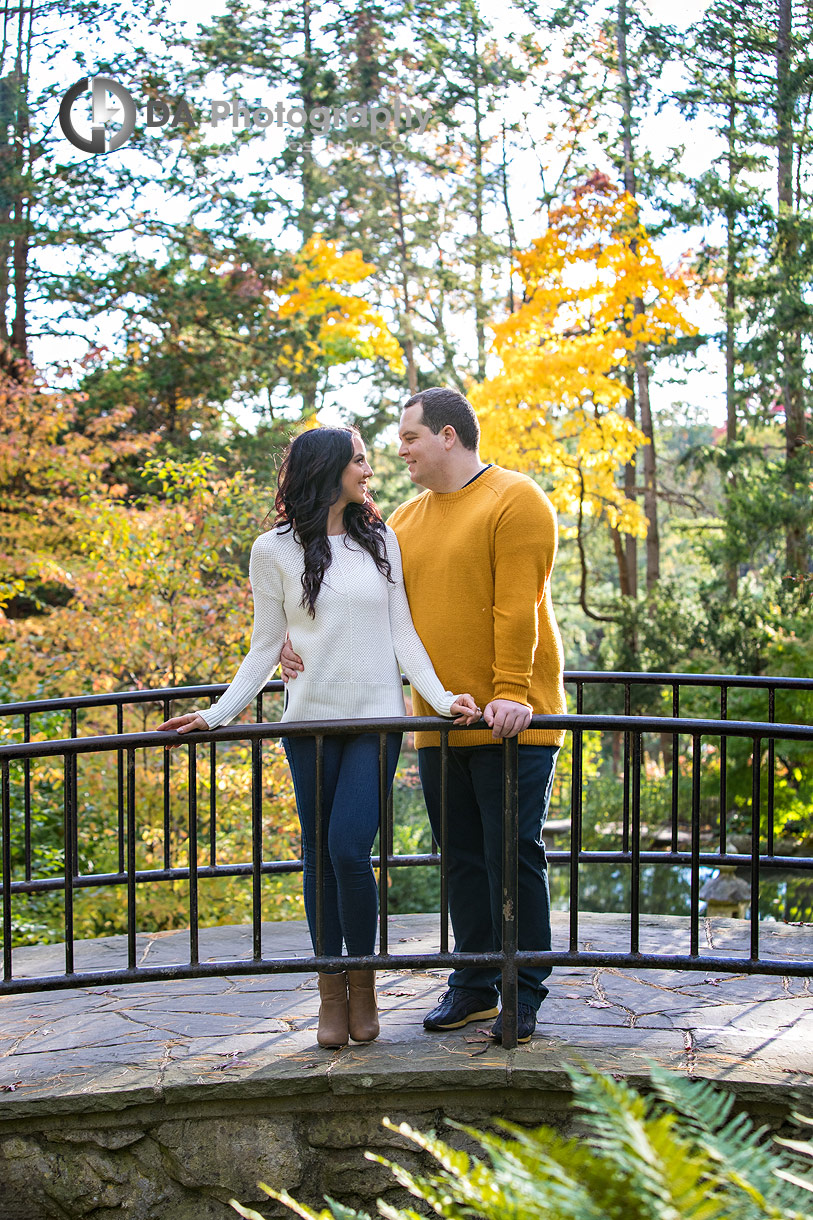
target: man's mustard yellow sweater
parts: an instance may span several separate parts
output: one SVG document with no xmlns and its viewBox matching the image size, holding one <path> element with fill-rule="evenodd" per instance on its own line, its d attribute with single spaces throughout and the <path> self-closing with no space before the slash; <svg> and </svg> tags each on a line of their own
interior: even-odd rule
<svg viewBox="0 0 813 1220">
<path fill-rule="evenodd" d="M 405 584 L 413 621 L 445 689 L 470 692 L 480 707 L 499 697 L 531 706 L 535 714 L 563 714 L 566 710 L 563 682 L 563 649 L 551 598 L 550 580 L 557 547 L 556 511 L 541 489 L 529 477 L 493 466 L 459 491 L 448 493 L 425 492 L 396 509 L 389 520 L 402 550 Z M 519 735 L 520 744 L 562 745 L 564 730 L 533 729 Z M 451 746 L 495 744 L 490 729 L 450 733 Z M 432 708 L 413 690 L 413 707 L 417 715 L 434 715 Z M 416 747 L 439 744 L 439 734 L 417 733 Z"/>
</svg>

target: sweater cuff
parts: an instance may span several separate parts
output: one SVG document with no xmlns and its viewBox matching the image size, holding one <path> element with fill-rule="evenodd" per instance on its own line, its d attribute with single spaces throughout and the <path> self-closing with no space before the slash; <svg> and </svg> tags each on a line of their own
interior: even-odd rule
<svg viewBox="0 0 813 1220">
<path fill-rule="evenodd" d="M 492 699 L 503 699 L 515 702 L 527 707 L 532 706 L 529 701 L 529 692 L 528 687 L 506 683 L 495 683 Z"/>
</svg>

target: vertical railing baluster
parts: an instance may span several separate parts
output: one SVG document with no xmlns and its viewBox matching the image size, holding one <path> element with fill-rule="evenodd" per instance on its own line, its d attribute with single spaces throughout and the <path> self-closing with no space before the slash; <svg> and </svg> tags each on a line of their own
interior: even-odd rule
<svg viewBox="0 0 813 1220">
<path fill-rule="evenodd" d="M 583 681 L 577 681 L 576 702 L 576 714 L 583 714 L 583 701 L 584 685 Z"/>
<path fill-rule="evenodd" d="M 502 925 L 502 947 L 503 959 L 501 992 L 502 1044 L 505 1049 L 517 1047 L 518 993 L 518 975 L 516 957 L 518 938 L 517 929 L 518 875 L 518 737 L 504 738 L 503 747 L 504 789 L 503 804 Z"/>
<path fill-rule="evenodd" d="M 387 796 L 387 814 L 386 818 L 387 832 L 387 850 L 388 856 L 394 856 L 394 783 L 389 789 Z"/>
<path fill-rule="evenodd" d="M 262 814 L 261 759 L 262 741 L 256 737 L 251 740 L 251 783 L 252 803 L 251 807 L 252 839 L 252 918 L 253 940 L 253 961 L 261 961 L 263 956 L 262 933 L 262 864 L 263 854 L 262 831 Z"/>
<path fill-rule="evenodd" d="M 12 874 L 11 863 L 10 768 L 8 758 L 2 758 L 2 854 L 3 898 L 3 970 L 4 980 L 8 981 L 12 979 L 12 896 L 11 888 Z"/>
<path fill-rule="evenodd" d="M 700 848 L 700 781 L 701 751 L 700 736 L 692 735 L 692 784 L 691 817 L 690 914 L 690 955 L 696 958 L 699 954 L 699 918 L 700 868 L 699 854 Z"/>
<path fill-rule="evenodd" d="M 727 736 L 722 734 L 720 744 L 720 815 L 719 838 L 719 854 L 725 856 L 727 845 Z M 723 721 L 727 720 L 728 700 L 728 688 L 723 684 L 720 694 L 720 717 Z"/>
<path fill-rule="evenodd" d="M 629 853 L 630 815 L 630 731 L 624 731 L 624 780 L 622 826 L 622 852 Z M 630 685 L 627 681 L 624 685 L 624 715 L 629 717 L 631 713 Z"/>
<path fill-rule="evenodd" d="M 760 823 L 760 802 L 761 738 L 755 738 L 753 749 L 752 782 L 752 793 L 750 893 L 750 959 L 755 962 L 759 957 L 759 916 L 761 828 Z"/>
<path fill-rule="evenodd" d="M 570 875 L 569 911 L 570 925 L 569 950 L 572 954 L 578 952 L 579 938 L 579 860 L 582 843 L 582 767 L 583 733 L 581 728 L 575 728 L 572 735 L 571 788 L 571 818 L 569 871 Z"/>
<path fill-rule="evenodd" d="M 118 870 L 120 874 L 125 872 L 125 784 L 124 753 L 123 748 L 117 748 L 117 827 L 118 849 Z M 116 732 L 120 738 L 123 734 L 123 705 L 119 702 L 116 707 Z"/>
<path fill-rule="evenodd" d="M 768 774 L 767 819 L 767 838 L 766 849 L 768 856 L 774 856 L 774 811 L 775 789 L 775 741 L 772 736 L 768 741 L 768 756 L 767 760 Z M 775 704 L 775 687 L 769 687 L 769 723 L 776 723 Z"/>
<path fill-rule="evenodd" d="M 130 970 L 136 969 L 136 820 L 135 773 L 135 750 L 129 747 L 126 752 L 127 757 L 126 772 L 126 816 L 127 824 L 126 847 L 127 894 L 127 920 L 128 966 Z"/>
<path fill-rule="evenodd" d="M 326 847 L 326 829 L 323 823 L 324 812 L 323 808 L 324 746 L 324 736 L 318 733 L 315 738 L 315 849 L 316 853 L 315 872 L 316 956 L 321 957 L 324 953 L 324 903 L 323 899 L 324 881 L 324 867 L 323 852 Z"/>
<path fill-rule="evenodd" d="M 188 749 L 188 866 L 189 871 L 190 965 L 197 965 L 199 961 L 199 921 L 198 898 L 198 855 L 197 832 L 197 784 L 196 745 L 189 742 Z"/>
<path fill-rule="evenodd" d="M 76 840 L 75 833 L 76 809 L 75 757 L 69 753 L 63 756 L 64 833 L 63 837 L 64 849 L 64 942 L 66 974 L 74 974 L 73 880 L 75 873 L 74 853 Z"/>
<path fill-rule="evenodd" d="M 72 861 L 72 878 L 76 876 L 78 869 L 79 852 L 78 831 L 79 812 L 76 797 L 76 777 L 77 755 L 72 753 L 72 780 L 74 787 L 73 814 L 72 823 L 72 843 L 71 847 Z M 74 740 L 78 736 L 77 708 L 71 708 L 71 736 Z"/>
<path fill-rule="evenodd" d="M 217 864 L 217 796 L 216 754 L 217 748 L 215 741 L 210 741 L 209 746 L 209 861 L 210 867 L 215 868 Z"/>
<path fill-rule="evenodd" d="M 24 793 L 24 830 L 25 880 L 30 881 L 32 877 L 32 852 L 31 803 L 30 759 L 26 757 L 23 761 Z M 24 713 L 23 720 L 23 741 L 26 743 L 30 742 L 30 713 Z"/>
<path fill-rule="evenodd" d="M 448 775 L 449 751 L 448 734 L 441 731 L 440 736 L 440 866 L 440 953 L 448 953 L 448 924 L 449 920 L 448 899 L 448 811 L 447 807 L 448 793 Z"/>
<path fill-rule="evenodd" d="M 163 769 L 163 866 L 165 870 L 171 869 L 171 795 L 170 782 L 171 750 L 164 748 Z M 166 698 L 163 702 L 163 716 L 164 722 L 170 718 L 170 701 Z"/>
<path fill-rule="evenodd" d="M 379 952 L 385 955 L 388 951 L 388 840 L 387 815 L 387 733 L 379 733 L 379 915 Z"/>
<path fill-rule="evenodd" d="M 678 851 L 679 813 L 679 788 L 678 784 L 679 770 L 677 762 L 679 751 L 679 737 L 676 732 L 672 737 L 672 753 L 673 761 L 671 783 L 671 850 L 673 854 Z M 673 718 L 678 719 L 680 715 L 680 690 L 678 684 L 673 684 L 672 713 Z"/>
<path fill-rule="evenodd" d="M 639 951 L 640 929 L 640 894 L 641 874 L 640 851 L 641 813 L 641 797 L 642 732 L 635 732 L 633 739 L 632 784 L 632 826 L 630 888 L 630 952 L 636 955 Z"/>
</svg>

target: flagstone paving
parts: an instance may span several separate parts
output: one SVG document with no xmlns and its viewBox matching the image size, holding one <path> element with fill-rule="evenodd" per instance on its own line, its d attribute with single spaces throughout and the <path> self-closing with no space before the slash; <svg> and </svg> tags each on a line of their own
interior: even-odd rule
<svg viewBox="0 0 813 1220">
<path fill-rule="evenodd" d="M 148 982 L 0 997 L 0 1120 L 155 1102 L 237 1093 L 242 1096 L 330 1091 L 334 1093 L 477 1087 L 563 1088 L 563 1062 L 586 1062 L 636 1081 L 645 1077 L 650 1063 L 730 1084 L 749 1102 L 813 1108 L 813 988 L 810 978 L 653 970 L 555 969 L 533 1041 L 508 1052 L 488 1037 L 488 1022 L 441 1035 L 424 1032 L 421 1018 L 444 988 L 445 970 L 381 971 L 377 983 L 383 1033 L 376 1043 L 329 1052 L 315 1044 L 318 997 L 315 976 L 295 973 Z M 390 918 L 389 941 L 393 953 L 438 950 L 437 915 L 410 915 Z M 687 951 L 689 922 L 680 916 L 646 916 L 641 919 L 641 951 Z M 761 925 L 764 956 L 813 959 L 813 926 Z M 627 915 L 581 915 L 582 948 L 615 951 L 629 940 Z M 743 920 L 704 920 L 701 953 L 748 955 L 749 925 Z M 201 961 L 251 957 L 251 928 L 223 927 L 201 930 Z M 266 956 L 310 957 L 306 926 L 294 922 L 264 924 L 263 943 Z M 139 962 L 166 966 L 188 957 L 188 934 L 180 932 L 138 936 Z M 126 938 L 110 937 L 77 945 L 77 970 L 111 969 L 126 962 Z M 15 976 L 64 971 L 64 947 L 55 945 L 15 950 Z M 567 947 L 568 915 L 555 912 L 554 947 Z"/>
</svg>

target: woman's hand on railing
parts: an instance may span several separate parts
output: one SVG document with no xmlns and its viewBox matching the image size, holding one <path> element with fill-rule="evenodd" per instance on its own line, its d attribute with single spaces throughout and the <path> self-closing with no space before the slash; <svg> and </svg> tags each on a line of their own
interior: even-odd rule
<svg viewBox="0 0 813 1220">
<path fill-rule="evenodd" d="M 175 731 L 180 734 L 187 733 L 191 731 L 209 731 L 209 726 L 200 714 L 196 712 L 191 712 L 170 719 L 158 726 L 158 731 Z M 166 749 L 170 749 L 174 746 L 181 744 L 178 740 L 167 742 Z"/>
<path fill-rule="evenodd" d="M 453 722 L 457 725 L 468 725 L 474 723 L 481 718 L 482 712 L 470 694 L 466 693 L 457 696 L 450 709 L 457 717 Z"/>
</svg>

